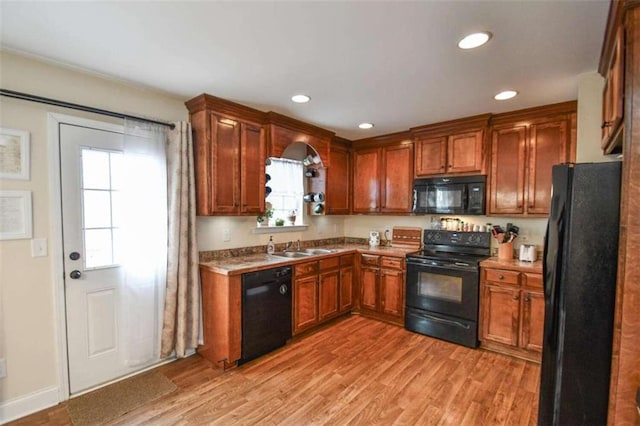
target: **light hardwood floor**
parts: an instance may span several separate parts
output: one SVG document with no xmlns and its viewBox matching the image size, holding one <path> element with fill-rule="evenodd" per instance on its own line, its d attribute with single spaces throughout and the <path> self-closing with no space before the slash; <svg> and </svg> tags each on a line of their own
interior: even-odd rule
<svg viewBox="0 0 640 426">
<path fill-rule="evenodd" d="M 406 331 L 402 328 L 354 315 L 292 342 L 285 347 L 242 366 L 223 373 L 215 369 L 206 360 L 196 355 L 158 368 L 177 385 L 178 389 L 113 421 L 117 425 L 148 424 L 169 425 L 205 424 L 288 425 L 328 424 L 343 425 L 400 424 L 415 425 L 515 425 L 536 424 L 539 365 L 479 349 L 474 350 Z M 64 404 L 22 419 L 14 424 L 71 424 Z"/>
</svg>

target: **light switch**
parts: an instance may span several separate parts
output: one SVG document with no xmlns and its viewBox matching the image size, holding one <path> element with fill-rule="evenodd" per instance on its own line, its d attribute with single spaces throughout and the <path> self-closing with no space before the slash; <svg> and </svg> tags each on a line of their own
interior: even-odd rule
<svg viewBox="0 0 640 426">
<path fill-rule="evenodd" d="M 224 242 L 228 242 L 231 240 L 231 236 L 230 231 L 229 229 L 224 229 L 222 235 L 223 233 L 223 240 Z"/>
<path fill-rule="evenodd" d="M 32 257 L 46 257 L 48 252 L 47 247 L 47 238 L 35 238 L 31 240 L 31 253 Z"/>
</svg>

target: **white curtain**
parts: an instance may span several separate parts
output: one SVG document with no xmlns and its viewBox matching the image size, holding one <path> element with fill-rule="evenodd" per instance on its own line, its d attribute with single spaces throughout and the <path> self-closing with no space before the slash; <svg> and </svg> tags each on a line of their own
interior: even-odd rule
<svg viewBox="0 0 640 426">
<path fill-rule="evenodd" d="M 138 366 L 151 363 L 159 359 L 160 349 L 160 330 L 166 279 L 167 253 L 167 218 L 166 127 L 133 120 L 125 120 L 124 163 L 125 183 L 122 196 L 122 235 L 120 244 L 124 269 L 124 287 L 122 293 L 122 343 L 125 364 L 129 366 Z"/>
</svg>

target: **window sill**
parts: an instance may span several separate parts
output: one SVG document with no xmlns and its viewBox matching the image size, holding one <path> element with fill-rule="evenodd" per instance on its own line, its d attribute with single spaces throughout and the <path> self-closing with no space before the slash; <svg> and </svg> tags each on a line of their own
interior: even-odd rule
<svg viewBox="0 0 640 426">
<path fill-rule="evenodd" d="M 307 230 L 308 225 L 295 225 L 273 226 L 267 226 L 255 227 L 252 232 L 255 234 L 278 233 L 294 232 L 303 231 Z"/>
</svg>

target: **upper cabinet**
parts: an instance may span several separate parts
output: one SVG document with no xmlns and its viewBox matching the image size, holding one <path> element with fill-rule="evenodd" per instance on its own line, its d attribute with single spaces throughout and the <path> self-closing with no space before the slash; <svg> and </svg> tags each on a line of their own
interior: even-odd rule
<svg viewBox="0 0 640 426">
<path fill-rule="evenodd" d="M 515 215 L 544 216 L 548 215 L 551 195 L 551 172 L 553 165 L 575 161 L 576 129 L 576 101 L 496 115 L 491 119 L 491 169 L 489 181 L 489 192 L 488 215 Z"/>
<path fill-rule="evenodd" d="M 624 26 L 620 25 L 615 33 L 611 48 L 608 52 L 609 56 L 603 67 L 602 72 L 605 79 L 605 85 L 603 91 L 602 121 L 601 125 L 602 131 L 602 137 L 601 148 L 605 154 L 617 153 L 621 151 L 622 141 L 622 127 L 624 104 L 624 45 L 625 37 Z"/>
<path fill-rule="evenodd" d="M 329 155 L 331 167 L 327 169 L 325 201 L 326 207 L 326 214 L 343 215 L 347 215 L 351 213 L 351 163 L 350 142 L 338 137 L 334 137 Z"/>
<path fill-rule="evenodd" d="M 266 145 L 264 114 L 259 111 L 215 97 L 207 95 L 201 95 L 187 102 L 194 134 L 195 172 L 197 215 L 254 215 L 264 211 L 264 200 Z"/>
<path fill-rule="evenodd" d="M 415 177 L 427 177 L 437 175 L 463 175 L 486 174 L 487 154 L 485 139 L 490 114 L 476 116 L 414 128 L 410 129 L 414 136 L 415 146 Z"/>
<path fill-rule="evenodd" d="M 354 142 L 353 161 L 353 182 L 352 207 L 353 213 L 410 213 L 412 208 L 413 156 L 413 142 L 409 133 L 401 133 L 361 140 Z"/>
</svg>

